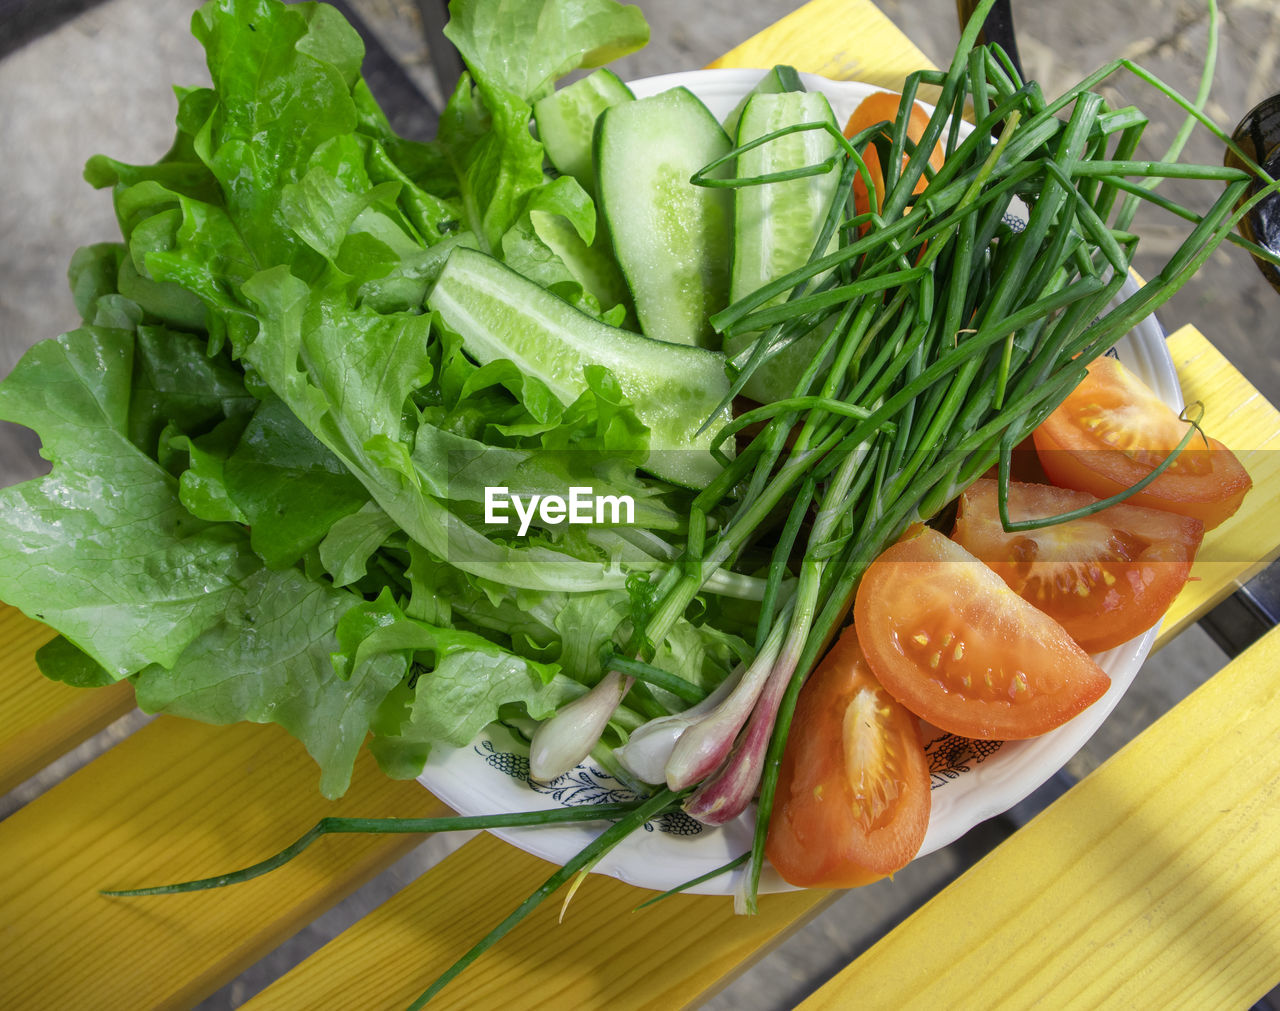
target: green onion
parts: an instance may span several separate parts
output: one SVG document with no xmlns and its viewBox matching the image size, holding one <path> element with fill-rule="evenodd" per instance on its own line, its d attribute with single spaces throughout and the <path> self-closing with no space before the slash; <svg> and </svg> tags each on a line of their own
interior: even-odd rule
<svg viewBox="0 0 1280 1011">
<path fill-rule="evenodd" d="M 691 888 L 720 876 L 745 864 L 750 857 L 750 853 L 746 852 L 718 867 L 704 874 L 689 880 L 657 895 L 636 906 L 633 912 L 637 912 L 673 895 L 681 893 Z"/>
<path fill-rule="evenodd" d="M 677 795 L 664 790 L 633 809 L 614 824 L 555 872 L 519 906 L 439 977 L 410 1007 L 409 1011 L 415 1011 L 423 1007 L 451 981 L 520 922 L 530 912 L 562 885 L 575 877 L 580 870 L 595 863 L 629 834 L 673 806 Z"/>
<path fill-rule="evenodd" d="M 557 808 L 530 812 L 516 812 L 475 816 L 448 816 L 433 818 L 365 818 L 325 817 L 293 843 L 272 856 L 245 868 L 211 877 L 172 884 L 129 889 L 103 890 L 99 893 L 108 896 L 139 896 L 181 893 L 223 887 L 248 881 L 274 870 L 297 857 L 320 837 L 333 834 L 421 834 L 554 824 L 579 823 L 618 818 L 632 813 L 642 806 L 642 801 Z"/>
</svg>

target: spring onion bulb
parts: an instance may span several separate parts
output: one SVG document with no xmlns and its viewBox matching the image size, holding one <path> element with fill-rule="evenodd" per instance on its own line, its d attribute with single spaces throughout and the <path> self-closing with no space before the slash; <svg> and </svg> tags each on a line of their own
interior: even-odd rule
<svg viewBox="0 0 1280 1011">
<path fill-rule="evenodd" d="M 626 770 L 641 781 L 648 783 L 661 783 L 666 777 L 666 770 L 673 751 L 682 734 L 720 706 L 730 694 L 743 675 L 744 667 L 740 666 L 727 677 L 715 691 L 700 702 L 681 712 L 651 720 L 632 732 L 625 745 L 614 750 L 614 755 Z"/>
<path fill-rule="evenodd" d="M 572 769 L 584 760 L 599 740 L 610 719 L 635 680 L 611 669 L 598 684 L 577 699 L 559 708 L 553 716 L 538 727 L 530 744 L 530 776 L 537 781 L 550 781 Z"/>
</svg>

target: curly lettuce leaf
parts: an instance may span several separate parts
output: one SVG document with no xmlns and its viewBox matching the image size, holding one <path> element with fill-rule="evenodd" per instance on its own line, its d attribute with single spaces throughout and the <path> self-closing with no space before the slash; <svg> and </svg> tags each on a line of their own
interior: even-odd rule
<svg viewBox="0 0 1280 1011">
<path fill-rule="evenodd" d="M 199 295 L 210 314 L 211 345 L 229 337 L 233 351 L 365 488 L 406 533 L 441 559 L 463 565 L 476 575 L 546 589 L 618 587 L 622 579 L 603 558 L 495 543 L 426 492 L 412 457 L 415 417 L 405 409 L 410 395 L 431 381 L 431 320 L 413 304 L 439 263 L 431 258 L 428 236 L 399 201 L 408 186 L 404 178 L 389 178 L 383 148 L 357 95 L 359 46 L 349 28 L 320 9 L 283 7 L 263 0 L 222 0 L 202 7 L 195 26 L 208 51 L 214 89 L 184 95 L 179 130 L 192 136 L 189 148 L 219 182 L 220 201 L 206 202 L 147 178 L 119 177 L 116 197 L 122 222 L 150 238 L 132 257 L 158 283 L 176 284 Z M 462 230 L 483 244 L 496 245 L 537 190 L 564 191 L 543 177 L 541 147 L 529 133 L 527 104 L 500 89 L 472 89 L 464 81 L 442 123 L 439 149 L 454 173 Z M 576 228 L 590 235 L 590 208 L 581 201 L 547 198 Z M 270 110 L 270 144 L 257 144 Z"/>
<path fill-rule="evenodd" d="M 192 642 L 169 670 L 157 665 L 144 668 L 132 679 L 139 704 L 145 711 L 160 711 L 212 723 L 247 721 L 278 723 L 301 741 L 321 768 L 321 790 L 327 798 L 341 797 L 349 785 L 352 767 L 380 705 L 405 676 L 406 658 L 388 652 L 374 653 L 351 668 L 344 679 L 336 674 L 329 656 L 339 648 L 338 627 L 342 619 L 361 599 L 290 569 L 277 572 L 259 570 L 227 596 L 219 620 Z"/>
<path fill-rule="evenodd" d="M 527 493 L 583 484 L 635 497 L 642 526 L 679 534 L 679 492 L 640 476 L 648 435 L 607 370 L 590 370 L 584 395 L 568 406 L 507 361 L 477 367 L 423 308 L 423 297 L 453 247 L 484 248 L 591 312 L 620 322 L 628 300 L 585 192 L 544 173 L 542 145 L 529 133 L 530 102 L 564 72 L 638 46 L 646 34 L 638 12 L 603 0 L 546 0 L 534 26 L 512 23 L 504 3 L 457 3 L 456 28 L 472 63 L 430 144 L 396 138 L 359 76 L 360 40 L 330 7 L 263 0 L 211 0 L 194 17 L 194 31 L 207 48 L 213 86 L 181 90 L 174 146 L 156 165 L 135 166 L 99 155 L 85 169 L 91 184 L 111 187 L 122 239 L 79 252 L 70 279 L 86 328 L 36 349 L 0 388 L 0 415 L 39 430 L 55 469 L 47 478 L 0 493 L 0 594 L 64 632 L 40 657 L 50 676 L 86 686 L 131 675 L 143 706 L 209 721 L 276 721 L 300 738 L 320 765 L 326 795 L 345 789 L 356 752 L 365 738 L 389 772 L 412 775 L 433 745 L 462 746 L 486 723 L 512 715 L 543 717 L 599 676 L 600 653 L 628 614 L 627 571 L 658 566 L 672 551 L 657 534 L 629 542 L 611 531 L 535 529 L 526 537 L 487 528 L 476 512 L 486 475 Z M 696 664 L 720 661 L 695 633 L 681 649 Z M 441 459 L 472 461 L 444 483 Z"/>
<path fill-rule="evenodd" d="M 367 575 L 369 563 L 376 551 L 391 537 L 399 532 L 399 528 L 391 518 L 373 502 L 368 502 L 357 512 L 343 517 L 334 522 L 319 545 L 319 555 L 321 562 L 332 577 L 336 586 L 347 586 L 362 579 Z"/>
<path fill-rule="evenodd" d="M 365 47 L 356 32 L 334 8 L 322 4 L 290 6 L 267 0 L 208 2 L 192 19 L 192 32 L 204 46 L 217 101 L 195 138 L 194 150 L 220 183 L 224 201 L 260 266 L 305 261 L 303 239 L 279 223 L 286 184 L 300 181 L 314 151 L 328 139 L 353 132 L 359 119 L 351 91 L 358 78 Z"/>
<path fill-rule="evenodd" d="M 167 425 L 184 432 L 201 434 L 227 418 L 247 418 L 258 402 L 245 388 L 243 374 L 224 355 L 208 356 L 204 339 L 158 326 L 141 325 L 136 330 L 128 428 L 131 440 L 149 456 L 156 456 L 161 433 Z"/>
<path fill-rule="evenodd" d="M 345 615 L 338 632 L 341 649 L 334 656 L 335 668 L 344 673 L 358 671 L 380 657 L 394 656 L 413 665 L 411 681 L 389 698 L 378 715 L 371 750 L 388 773 L 402 778 L 418 775 L 433 745 L 461 747 L 470 743 L 483 728 L 496 720 L 505 707 L 517 705 L 534 718 L 545 718 L 560 705 L 584 692 L 583 686 L 559 674 L 559 667 L 524 658 L 474 633 L 439 627 L 408 617 L 385 592 L 377 600 L 358 605 Z"/>
<path fill-rule="evenodd" d="M 537 589 L 597 589 L 622 586 L 625 577 L 612 561 L 540 545 L 521 547 L 496 542 L 451 511 L 445 502 L 428 492 L 404 431 L 404 407 L 411 391 L 427 383 L 432 371 L 427 349 L 431 317 L 404 313 L 384 315 L 366 307 L 346 308 L 320 291 L 314 291 L 282 267 L 258 275 L 243 287 L 257 314 L 261 331 L 242 356 L 292 411 L 368 490 L 375 501 L 411 537 L 438 558 L 482 577 Z"/>
<path fill-rule="evenodd" d="M 445 34 L 459 50 L 477 82 L 507 90 L 529 104 L 549 93 L 558 79 L 579 68 L 594 68 L 633 52 L 648 43 L 649 29 L 639 8 L 605 0 L 541 0 L 535 3 L 512 0 L 452 0 Z"/>
<path fill-rule="evenodd" d="M 32 347 L 0 387 L 0 418 L 28 426 L 39 433 L 53 468 L 50 475 L 0 491 L 0 597 L 57 629 L 118 679 L 149 664 L 171 665 L 191 640 L 216 620 L 229 596 L 259 565 L 239 527 L 196 520 L 180 503 L 177 481 L 132 441 L 129 429 L 136 355 L 134 333 L 122 330 L 88 327 Z"/>
<path fill-rule="evenodd" d="M 271 569 L 290 566 L 323 540 L 335 523 L 360 509 L 369 500 L 367 490 L 276 397 L 262 401 L 222 468 L 226 495 L 249 524 L 252 547 Z"/>
</svg>

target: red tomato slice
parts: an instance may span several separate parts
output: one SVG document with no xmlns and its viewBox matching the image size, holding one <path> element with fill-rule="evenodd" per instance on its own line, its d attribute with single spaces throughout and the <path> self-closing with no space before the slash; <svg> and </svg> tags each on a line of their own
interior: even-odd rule
<svg viewBox="0 0 1280 1011">
<path fill-rule="evenodd" d="M 988 565 L 1021 597 L 1058 621 L 1083 649 L 1092 654 L 1118 646 L 1154 625 L 1166 611 L 1187 580 L 1204 528 L 1199 520 L 1167 512 L 1124 504 L 1110 507 L 1090 517 L 1019 533 L 1005 533 L 998 513 L 996 481 L 979 480 L 961 496 L 953 539 Z M 1012 521 L 1049 517 L 1093 504 L 1099 500 L 1087 493 L 1041 485 L 1009 483 L 1009 514 Z"/>
<path fill-rule="evenodd" d="M 844 135 L 849 138 L 881 121 L 895 122 L 903 96 L 899 93 L 887 92 L 876 92 L 863 99 L 846 124 Z M 878 150 L 873 143 L 868 143 L 861 152 L 877 194 L 877 208 L 883 204 L 885 188 Z M 913 103 L 907 126 L 907 137 L 913 142 L 917 141 L 927 126 L 930 116 L 919 103 Z M 853 187 L 856 214 L 866 213 L 870 208 L 867 186 L 859 172 L 854 178 Z M 943 149 L 939 142 L 930 156 L 930 164 L 935 172 L 943 166 Z M 912 191 L 918 195 L 927 187 L 927 179 L 922 175 Z M 908 158 L 905 154 L 901 164 L 906 165 Z"/>
<path fill-rule="evenodd" d="M 918 525 L 885 551 L 867 568 L 857 594 L 854 611 L 857 633 L 869 665 L 880 683 L 908 709 L 943 730 L 978 739 L 1021 739 L 1048 732 L 1084 710 L 1104 693 L 1111 680 L 1055 621 L 1016 595 L 995 573 L 966 550 L 935 530 Z"/>
<path fill-rule="evenodd" d="M 876 681 L 866 663 L 853 628 L 848 627 L 806 683 L 798 699 L 781 766 L 766 846 L 767 857 L 789 883 L 804 887 L 852 887 L 872 882 L 905 866 L 921 848 L 930 812 L 930 779 L 917 719 L 900 705 Z"/>
<path fill-rule="evenodd" d="M 1186 435 L 1187 425 L 1131 372 L 1113 358 L 1103 356 L 1090 364 L 1088 377 L 1033 433 L 1036 448 L 1047 476 L 1055 484 L 1105 498 L 1124 490 L 1148 475 Z M 1131 497 L 1127 503 L 1161 509 L 1198 518 L 1211 530 L 1235 513 L 1251 486 L 1251 479 L 1236 457 L 1216 439 L 1202 440 L 1197 435 L 1183 452 L 1149 487 Z"/>
</svg>

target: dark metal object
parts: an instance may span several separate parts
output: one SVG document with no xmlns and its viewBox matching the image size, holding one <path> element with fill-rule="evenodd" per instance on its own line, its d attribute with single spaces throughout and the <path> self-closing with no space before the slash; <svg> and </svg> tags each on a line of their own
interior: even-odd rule
<svg viewBox="0 0 1280 1011">
<path fill-rule="evenodd" d="M 1011 0 L 996 0 L 988 15 L 978 38 L 979 44 L 997 44 L 1003 49 L 1017 72 L 1019 79 L 1025 79 L 1017 47 L 1011 5 Z M 957 11 L 961 27 L 965 26 L 971 18 L 980 0 L 957 0 Z"/>
<path fill-rule="evenodd" d="M 1230 658 L 1236 657 L 1280 622 L 1280 562 L 1275 562 L 1200 619 L 1199 624 Z"/>
<path fill-rule="evenodd" d="M 13 52 L 64 22 L 97 5 L 102 0 L 0 0 L 0 58 Z"/>
<path fill-rule="evenodd" d="M 100 4 L 103 0 L 0 0 L 0 58 L 7 56 L 55 28 L 65 20 L 69 20 Z"/>
<path fill-rule="evenodd" d="M 442 92 L 446 97 L 451 94 L 464 68 L 461 55 L 444 34 L 443 29 L 449 17 L 447 0 L 418 0 L 417 4 L 420 12 L 426 42 L 433 72 Z"/>
<path fill-rule="evenodd" d="M 1274 178 L 1280 171 L 1280 94 L 1262 101 L 1241 120 L 1233 134 L 1233 139 L 1248 156 Z M 1272 253 L 1280 256 L 1280 194 L 1273 193 L 1264 199 L 1238 226 L 1242 235 Z M 1255 256 L 1254 261 L 1269 283 L 1280 293 L 1280 268 Z M 1247 165 L 1229 148 L 1224 157 L 1224 165 L 1247 170 Z M 1257 179 L 1245 198 L 1251 197 L 1264 183 Z"/>
<path fill-rule="evenodd" d="M 393 129 L 402 136 L 416 140 L 429 140 L 435 137 L 440 114 L 396 60 L 382 45 L 360 16 L 354 4 L 341 0 L 327 0 L 337 8 L 362 38 L 365 46 L 365 57 L 361 67 L 361 72 L 369 88 L 385 113 Z"/>
</svg>

